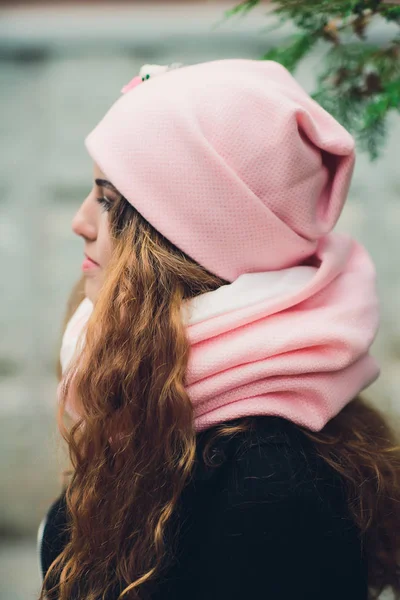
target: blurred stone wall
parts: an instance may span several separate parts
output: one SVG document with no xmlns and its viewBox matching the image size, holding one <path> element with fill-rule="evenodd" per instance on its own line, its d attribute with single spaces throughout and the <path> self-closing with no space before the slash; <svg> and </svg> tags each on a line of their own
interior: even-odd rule
<svg viewBox="0 0 400 600">
<path fill-rule="evenodd" d="M 33 534 L 49 504 L 59 491 L 59 473 L 64 462 L 57 448 L 55 417 L 55 364 L 65 303 L 72 284 L 80 275 L 82 245 L 70 232 L 70 220 L 91 186 L 92 167 L 83 145 L 83 139 L 117 97 L 123 84 L 130 80 L 144 63 L 196 62 L 223 57 L 260 57 L 277 38 L 265 35 L 260 29 L 264 23 L 259 14 L 215 28 L 224 8 L 215 2 L 199 6 L 130 7 L 62 8 L 48 8 L 0 12 L 0 260 L 2 272 L 0 280 L 0 534 Z M 400 350 L 397 308 L 400 298 L 400 282 L 398 274 L 400 207 L 400 174 L 398 158 L 400 118 L 392 116 L 385 157 L 372 166 L 364 155 L 359 158 L 349 200 L 339 226 L 365 243 L 377 265 L 383 316 L 381 333 L 375 345 L 375 353 L 383 364 L 383 377 L 369 390 L 381 406 L 397 408 L 399 386 L 398 361 Z M 314 74 L 321 56 L 318 50 L 299 70 L 298 77 L 307 89 L 312 89 Z"/>
</svg>

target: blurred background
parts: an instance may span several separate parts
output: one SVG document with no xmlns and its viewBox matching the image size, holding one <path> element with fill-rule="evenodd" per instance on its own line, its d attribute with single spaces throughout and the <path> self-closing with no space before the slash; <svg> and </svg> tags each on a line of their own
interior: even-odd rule
<svg viewBox="0 0 400 600">
<path fill-rule="evenodd" d="M 0 600 L 25 600 L 36 598 L 40 583 L 36 542 L 37 526 L 60 491 L 60 474 L 65 462 L 55 424 L 56 388 L 55 368 L 66 301 L 73 283 L 79 278 L 83 244 L 70 231 L 71 218 L 91 187 L 92 166 L 83 146 L 83 139 L 119 95 L 121 87 L 133 77 L 144 63 L 168 64 L 174 62 L 192 63 L 224 57 L 260 58 L 282 36 L 290 33 L 290 27 L 278 33 L 266 33 L 265 3 L 244 18 L 221 22 L 225 10 L 233 6 L 235 1 L 127 2 L 103 2 L 87 1 L 39 3 L 33 0 L 24 3 L 0 1 L 0 444 Z M 365 394 L 394 415 L 400 413 L 399 389 L 400 325 L 397 312 L 400 301 L 400 279 L 398 275 L 400 212 L 400 170 L 399 166 L 400 116 L 391 115 L 388 139 L 381 160 L 371 164 L 367 155 L 359 156 L 350 196 L 338 228 L 350 233 L 366 245 L 377 266 L 382 309 L 382 328 L 373 348 L 382 365 L 382 377 Z M 309 92 L 314 85 L 314 75 L 320 56 L 317 50 L 303 63 L 295 76 Z M 385 36 L 379 28 L 373 33 L 378 39 Z"/>
</svg>

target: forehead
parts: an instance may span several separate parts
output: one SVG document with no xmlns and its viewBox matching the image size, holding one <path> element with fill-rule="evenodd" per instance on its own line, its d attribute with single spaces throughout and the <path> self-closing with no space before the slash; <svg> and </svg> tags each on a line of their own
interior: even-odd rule
<svg viewBox="0 0 400 600">
<path fill-rule="evenodd" d="M 94 162 L 93 165 L 93 179 L 107 179 L 106 175 L 104 173 L 97 164 L 97 163 Z"/>
</svg>

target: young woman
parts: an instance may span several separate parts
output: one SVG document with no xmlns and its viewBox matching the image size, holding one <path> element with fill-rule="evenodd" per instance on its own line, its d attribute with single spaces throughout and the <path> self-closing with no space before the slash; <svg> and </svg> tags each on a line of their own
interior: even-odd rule
<svg viewBox="0 0 400 600">
<path fill-rule="evenodd" d="M 351 238 L 332 232 L 346 199 L 354 165 L 354 139 L 302 90 L 285 68 L 273 62 L 224 60 L 180 68 L 146 68 L 125 87 L 121 96 L 85 141 L 94 163 L 93 187 L 73 220 L 73 231 L 84 239 L 83 285 L 75 290 L 61 353 L 63 375 L 59 390 L 61 431 L 68 443 L 73 468 L 68 485 L 47 515 L 40 549 L 44 581 L 41 599 L 242 600 L 368 600 L 389 587 L 399 596 L 400 456 L 398 440 L 382 416 L 358 396 L 380 372 L 369 351 L 379 325 L 374 266 L 364 248 Z M 73 418 L 69 427 L 63 421 L 65 411 Z"/>
</svg>

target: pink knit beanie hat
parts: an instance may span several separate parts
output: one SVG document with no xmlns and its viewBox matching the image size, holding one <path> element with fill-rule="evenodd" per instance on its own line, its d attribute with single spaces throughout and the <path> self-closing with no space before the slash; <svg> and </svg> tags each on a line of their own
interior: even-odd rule
<svg viewBox="0 0 400 600">
<path fill-rule="evenodd" d="M 232 59 L 205 63 L 173 70 L 148 80 L 122 95 L 86 139 L 87 151 L 113 184 L 151 225 L 175 245 L 211 272 L 231 282 L 244 273 L 278 270 L 298 264 L 314 254 L 319 239 L 332 230 L 338 219 L 347 195 L 354 165 L 354 141 L 350 134 L 323 109 L 311 99 L 284 67 L 274 62 Z"/>
</svg>

